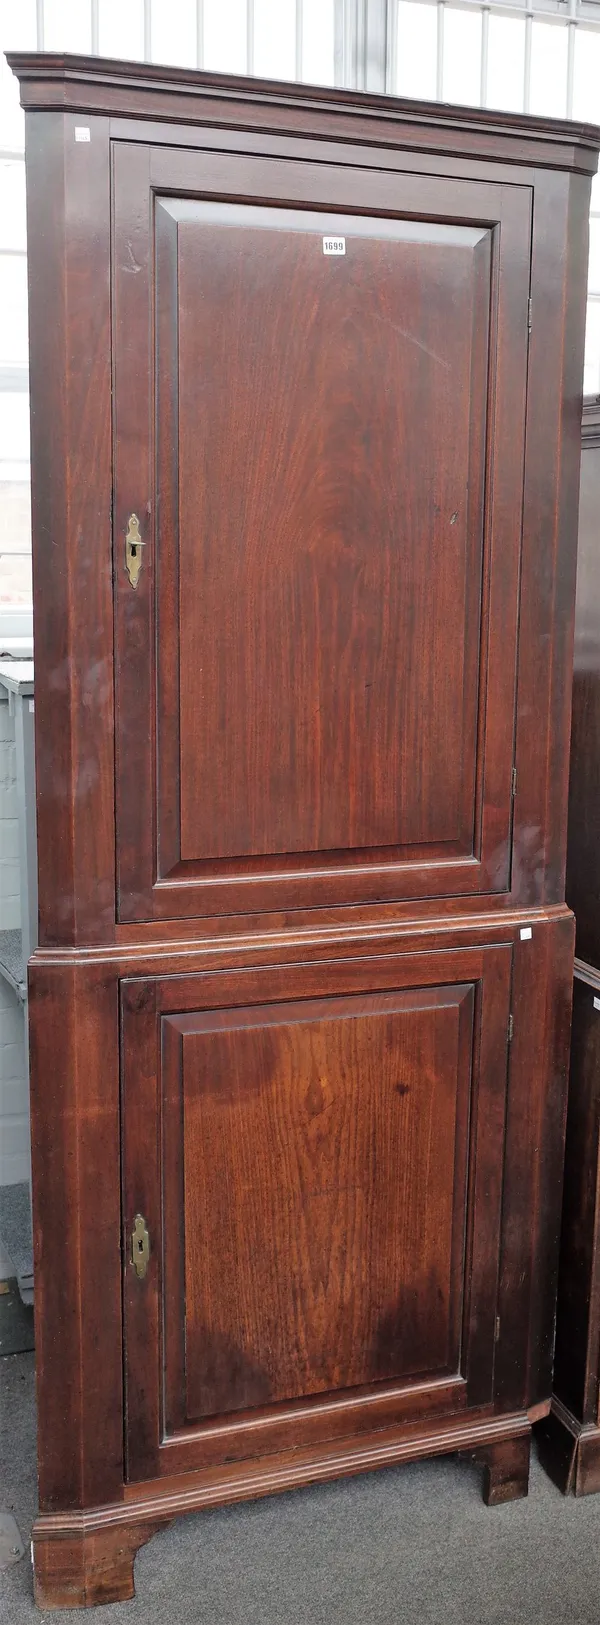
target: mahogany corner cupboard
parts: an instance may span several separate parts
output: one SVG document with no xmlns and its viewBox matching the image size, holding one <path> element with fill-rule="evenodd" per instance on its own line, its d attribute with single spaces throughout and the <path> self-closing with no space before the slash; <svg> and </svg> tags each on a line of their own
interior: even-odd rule
<svg viewBox="0 0 600 1625">
<path fill-rule="evenodd" d="M 40 1509 L 34 1532 L 36 1598 L 48 1608 L 131 1596 L 134 1552 L 160 1524 L 184 1512 L 446 1451 L 478 1455 L 491 1502 L 526 1494 L 531 1426 L 550 1406 L 574 927 L 563 897 L 588 213 L 600 133 L 579 125 L 148 66 L 44 55 L 12 55 L 27 115 L 40 941 L 30 972 Z"/>
<path fill-rule="evenodd" d="M 563 1205 L 558 1284 L 556 1343 L 552 1409 L 540 1428 L 540 1450 L 545 1467 L 562 1490 L 580 1495 L 600 1492 L 600 860 L 598 837 L 600 766 L 600 397 L 586 401 L 583 417 L 572 730 L 567 861 L 567 895 L 576 911 L 577 927 Z"/>
</svg>

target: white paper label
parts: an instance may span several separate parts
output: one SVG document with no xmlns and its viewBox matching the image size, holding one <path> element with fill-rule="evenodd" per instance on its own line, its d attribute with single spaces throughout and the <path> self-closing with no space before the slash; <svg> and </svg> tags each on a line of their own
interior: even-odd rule
<svg viewBox="0 0 600 1625">
<path fill-rule="evenodd" d="M 75 138 L 76 142 L 90 142 L 91 138 L 90 127 L 75 127 Z"/>
<path fill-rule="evenodd" d="M 593 1008 L 600 1011 L 600 998 L 594 996 L 593 1001 Z"/>
<path fill-rule="evenodd" d="M 30 699 L 29 702 L 29 712 L 32 713 L 34 712 L 34 703 L 35 705 L 34 699 Z"/>
<path fill-rule="evenodd" d="M 323 253 L 326 255 L 345 255 L 346 250 L 345 245 L 345 238 L 341 237 L 323 237 Z"/>
<path fill-rule="evenodd" d="M 532 928 L 530 927 L 520 928 L 520 940 L 528 940 L 532 938 Z"/>
</svg>

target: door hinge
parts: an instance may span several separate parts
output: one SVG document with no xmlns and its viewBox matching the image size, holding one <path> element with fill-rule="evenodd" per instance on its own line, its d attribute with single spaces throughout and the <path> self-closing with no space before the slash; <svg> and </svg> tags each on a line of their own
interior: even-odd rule
<svg viewBox="0 0 600 1625">
<path fill-rule="evenodd" d="M 532 327 L 532 299 L 531 295 L 528 299 L 528 333 L 531 333 Z"/>
<path fill-rule="evenodd" d="M 139 1279 L 143 1279 L 147 1271 L 150 1254 L 150 1239 L 148 1229 L 144 1217 L 139 1213 L 135 1215 L 130 1241 L 130 1261 Z"/>
<path fill-rule="evenodd" d="M 511 795 L 513 799 L 516 795 L 517 783 L 517 769 L 513 766 L 512 770 L 511 789 Z"/>
<path fill-rule="evenodd" d="M 511 1043 L 513 1039 L 514 1029 L 514 1021 L 513 1014 L 510 1012 L 508 1022 L 508 1043 Z"/>
</svg>

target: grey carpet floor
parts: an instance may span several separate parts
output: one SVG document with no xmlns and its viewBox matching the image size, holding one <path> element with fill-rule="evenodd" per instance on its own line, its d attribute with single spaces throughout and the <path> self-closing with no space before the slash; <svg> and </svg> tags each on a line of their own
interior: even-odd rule
<svg viewBox="0 0 600 1625">
<path fill-rule="evenodd" d="M 136 1559 L 136 1597 L 133 1602 L 88 1610 L 85 1616 L 66 1612 L 40 1613 L 34 1609 L 30 1565 L 26 1558 L 0 1578 L 1 1625 L 61 1625 L 80 1617 L 110 1625 L 331 1625 L 521 1625 L 600 1625 L 600 1496 L 578 1501 L 561 1497 L 534 1460 L 529 1500 L 487 1510 L 481 1499 L 481 1473 L 473 1466 L 447 1458 L 347 1480 L 237 1507 L 190 1516 L 158 1534 Z M 33 1355 L 23 1354 L 0 1362 L 0 1506 L 14 1513 L 26 1543 L 35 1509 Z"/>
</svg>

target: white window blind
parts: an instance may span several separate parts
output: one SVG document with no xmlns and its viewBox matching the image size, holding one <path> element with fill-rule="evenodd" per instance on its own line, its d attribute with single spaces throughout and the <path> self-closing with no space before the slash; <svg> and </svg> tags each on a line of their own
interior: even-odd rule
<svg viewBox="0 0 600 1625">
<path fill-rule="evenodd" d="M 495 0 L 494 4 L 466 0 L 393 0 L 391 66 L 387 88 L 400 95 L 421 96 L 504 110 L 600 123 L 600 4 L 595 0 Z M 600 179 L 595 177 L 592 194 L 584 388 L 585 395 L 600 395 Z"/>
</svg>

